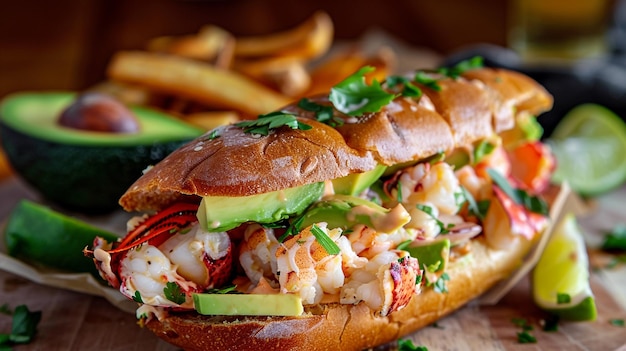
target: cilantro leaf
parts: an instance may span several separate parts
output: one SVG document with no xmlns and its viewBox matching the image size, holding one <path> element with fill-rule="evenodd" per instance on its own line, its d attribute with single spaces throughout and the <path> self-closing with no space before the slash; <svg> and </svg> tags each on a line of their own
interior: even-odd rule
<svg viewBox="0 0 626 351">
<path fill-rule="evenodd" d="M 525 330 L 517 333 L 518 341 L 518 342 L 523 344 L 528 343 L 536 343 L 537 341 L 537 339 L 527 331 Z"/>
<path fill-rule="evenodd" d="M 339 118 L 334 118 L 333 113 L 333 109 L 331 106 L 327 106 L 316 103 L 306 98 L 302 98 L 304 99 L 299 100 L 298 105 L 301 109 L 308 111 L 315 112 L 317 122 L 318 121 L 324 123 L 333 127 L 343 125 L 343 120 Z"/>
<path fill-rule="evenodd" d="M 437 70 L 438 72 L 446 76 L 451 78 L 456 79 L 460 76 L 467 71 L 474 69 L 482 68 L 484 65 L 482 56 L 476 56 L 469 59 L 461 61 L 452 67 L 443 67 Z"/>
<path fill-rule="evenodd" d="M 311 232 L 315 237 L 322 247 L 331 255 L 338 255 L 341 251 L 337 244 L 320 228 L 316 225 L 314 223 L 311 228 Z"/>
<path fill-rule="evenodd" d="M 287 126 L 293 129 L 308 130 L 312 128 L 311 126 L 297 120 L 296 116 L 292 114 L 278 111 L 258 116 L 257 120 L 246 120 L 235 123 L 235 125 L 242 128 L 245 133 L 253 134 L 257 134 L 265 136 L 269 134 L 270 130 L 273 130 L 283 126 Z"/>
<path fill-rule="evenodd" d="M 424 71 L 417 71 L 414 77 L 414 81 L 427 87 L 433 90 L 438 92 L 441 91 L 441 86 L 438 84 L 439 78 L 434 77 L 430 74 Z"/>
<path fill-rule="evenodd" d="M 548 215 L 548 207 L 544 200 L 538 197 L 529 195 L 528 193 L 523 190 L 513 188 L 506 178 L 497 171 L 490 168 L 486 170 L 495 184 L 508 196 L 516 203 L 523 206 L 530 211 L 536 213 L 544 215 Z"/>
<path fill-rule="evenodd" d="M 141 293 L 137 290 L 133 296 L 132 298 L 134 302 L 143 303 L 142 296 L 141 298 Z"/>
<path fill-rule="evenodd" d="M 398 351 L 428 351 L 428 348 L 424 346 L 418 346 L 414 345 L 412 340 L 410 339 L 400 339 L 397 341 L 398 345 Z"/>
<path fill-rule="evenodd" d="M 571 301 L 571 297 L 569 294 L 565 293 L 557 293 L 557 304 L 563 304 L 570 303 Z"/>
<path fill-rule="evenodd" d="M 37 326 L 41 319 L 41 311 L 30 312 L 26 305 L 18 305 L 12 313 L 13 317 L 12 322 L 12 329 L 10 334 L 4 333 L 0 334 L 0 348 L 7 347 L 16 344 L 24 344 L 30 342 L 37 332 Z M 10 311 L 6 305 L 3 305 L 3 310 Z"/>
<path fill-rule="evenodd" d="M 395 95 L 387 92 L 383 89 L 378 81 L 374 80 L 371 85 L 367 85 L 365 81 L 365 74 L 375 71 L 374 67 L 369 66 L 365 66 L 336 85 L 331 90 L 329 98 L 334 105 L 336 109 L 350 116 L 358 116 L 368 112 L 378 112 L 384 106 L 388 104 L 394 99 Z"/>
<path fill-rule="evenodd" d="M 416 208 L 424 212 L 430 216 L 436 223 L 436 224 L 440 229 L 440 233 L 443 234 L 447 234 L 449 233 L 449 229 L 453 227 L 455 225 L 451 223 L 450 222 L 447 226 L 440 220 L 435 216 L 434 210 L 431 206 L 419 204 L 418 205 L 417 203 Z"/>
<path fill-rule="evenodd" d="M 402 90 L 400 94 L 405 97 L 413 97 L 417 98 L 421 97 L 423 93 L 419 88 L 412 84 L 408 78 L 400 76 L 389 76 L 386 81 L 387 87 L 392 88 L 400 85 L 402 86 Z"/>
<path fill-rule="evenodd" d="M 624 327 L 626 325 L 624 319 L 611 319 L 609 322 L 611 325 L 620 327 Z"/>
<path fill-rule="evenodd" d="M 608 251 L 613 250 L 626 250 L 626 225 L 619 225 L 609 232 L 605 233 L 604 241 L 603 242 L 601 248 Z"/>
<path fill-rule="evenodd" d="M 468 208 L 469 212 L 481 220 L 484 220 L 485 217 L 490 204 L 490 200 L 482 200 L 477 202 L 473 196 L 465 187 L 461 186 L 461 191 L 464 197 L 468 204 Z"/>
<path fill-rule="evenodd" d="M 185 294 L 177 283 L 173 282 L 167 282 L 165 287 L 163 291 L 166 298 L 171 301 L 179 305 L 183 304 L 186 300 L 186 296 Z"/>
<path fill-rule="evenodd" d="M 434 286 L 434 291 L 438 293 L 447 293 L 448 291 L 446 282 L 449 281 L 449 275 L 445 272 L 435 281 Z"/>
</svg>

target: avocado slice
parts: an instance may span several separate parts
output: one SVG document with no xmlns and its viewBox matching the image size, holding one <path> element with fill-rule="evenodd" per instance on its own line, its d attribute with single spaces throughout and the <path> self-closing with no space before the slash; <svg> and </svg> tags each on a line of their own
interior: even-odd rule
<svg viewBox="0 0 626 351">
<path fill-rule="evenodd" d="M 127 134 L 95 132 L 64 127 L 56 122 L 63 110 L 72 103 L 77 95 L 71 92 L 24 92 L 7 96 L 0 103 L 0 138 L 5 152 L 14 170 L 28 183 L 49 200 L 66 208 L 87 213 L 104 213 L 119 208 L 118 199 L 135 180 L 141 176 L 142 172 L 147 166 L 155 164 L 184 143 L 202 134 L 203 130 L 161 112 L 143 107 L 129 107 L 140 124 L 140 132 Z"/>
<path fill-rule="evenodd" d="M 216 232 L 226 231 L 234 228 L 245 222 L 272 223 L 288 218 L 292 215 L 298 215 L 322 196 L 324 189 L 324 182 L 315 183 L 262 194 L 240 197 L 215 196 L 202 198 L 197 215 L 200 225 L 209 231 Z"/>
<path fill-rule="evenodd" d="M 288 294 L 205 294 L 197 293 L 193 295 L 195 309 L 199 314 L 208 315 L 240 315 L 273 316 L 298 316 L 302 314 L 304 310 L 301 299 L 298 295 Z"/>
<path fill-rule="evenodd" d="M 410 216 L 400 204 L 395 208 L 390 210 L 365 199 L 348 195 L 332 195 L 315 204 L 305 212 L 298 223 L 299 229 L 304 228 L 315 223 L 326 222 L 329 228 L 341 228 L 345 230 L 357 224 L 363 224 L 378 231 L 390 233 L 398 229 L 410 221 Z"/>
<path fill-rule="evenodd" d="M 359 194 L 369 187 L 380 178 L 385 171 L 387 167 L 379 164 L 373 170 L 361 173 L 354 173 L 344 177 L 336 179 L 332 181 L 335 193 L 346 195 L 357 195 Z"/>
</svg>

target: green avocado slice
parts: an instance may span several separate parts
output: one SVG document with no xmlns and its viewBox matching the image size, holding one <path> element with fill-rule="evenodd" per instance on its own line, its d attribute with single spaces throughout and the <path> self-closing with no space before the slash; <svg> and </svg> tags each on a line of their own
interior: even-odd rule
<svg viewBox="0 0 626 351">
<path fill-rule="evenodd" d="M 223 196 L 203 197 L 198 210 L 198 219 L 203 228 L 213 232 L 218 232 L 232 229 L 246 222 L 273 223 L 301 213 L 315 201 L 321 197 L 324 190 L 324 182 L 315 183 L 268 193 L 242 197 L 231 197 Z"/>
<path fill-rule="evenodd" d="M 239 315 L 272 316 L 298 316 L 302 314 L 304 310 L 300 296 L 289 294 L 203 294 L 197 293 L 193 295 L 195 309 L 199 313 L 205 315 Z"/>
<path fill-rule="evenodd" d="M 141 126 L 139 133 L 127 134 L 94 132 L 63 127 L 56 122 L 62 111 L 78 96 L 71 92 L 25 92 L 8 95 L 0 103 L 0 141 L 11 165 L 18 175 L 48 200 L 69 209 L 87 213 L 103 213 L 118 209 L 118 199 L 141 174 L 145 168 L 156 163 L 185 143 L 200 135 L 205 131 L 159 111 L 141 107 L 130 107 Z"/>
</svg>

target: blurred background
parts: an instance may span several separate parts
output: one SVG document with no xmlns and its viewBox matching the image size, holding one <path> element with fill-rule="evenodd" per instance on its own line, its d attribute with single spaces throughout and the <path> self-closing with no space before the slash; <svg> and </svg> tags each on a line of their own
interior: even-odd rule
<svg viewBox="0 0 626 351">
<path fill-rule="evenodd" d="M 271 0 L 209 0 L 203 1 L 155 0 L 59 0 L 55 1 L 3 1 L 3 9 L 0 14 L 0 95 L 23 89 L 82 89 L 103 80 L 107 63 L 114 52 L 120 50 L 143 49 L 149 39 L 164 35 L 180 35 L 194 33 L 203 25 L 212 24 L 222 27 L 237 36 L 262 35 L 295 27 L 317 10 L 325 10 L 333 20 L 336 40 L 357 40 L 368 30 L 381 29 L 411 45 L 430 49 L 439 54 L 446 55 L 474 43 L 489 43 L 497 45 L 507 45 L 507 12 L 510 5 L 506 0 L 441 0 L 437 1 L 415 0 L 398 0 L 390 1 L 362 0 L 357 2 L 329 0 L 301 1 Z"/>
</svg>

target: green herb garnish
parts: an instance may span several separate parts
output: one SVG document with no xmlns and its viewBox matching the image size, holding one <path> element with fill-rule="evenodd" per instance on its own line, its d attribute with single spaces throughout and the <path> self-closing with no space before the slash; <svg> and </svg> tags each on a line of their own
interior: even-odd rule
<svg viewBox="0 0 626 351">
<path fill-rule="evenodd" d="M 438 84 L 439 78 L 434 77 L 430 74 L 425 71 L 417 71 L 414 77 L 414 81 L 427 87 L 433 90 L 438 92 L 441 91 L 441 86 Z"/>
<path fill-rule="evenodd" d="M 374 71 L 374 67 L 369 66 L 365 66 L 336 85 L 331 90 L 329 98 L 337 110 L 351 116 L 358 116 L 370 112 L 378 112 L 384 106 L 390 103 L 395 97 L 395 95 L 387 92 L 383 89 L 378 81 L 374 80 L 371 85 L 367 85 L 365 81 L 365 74 Z"/>
<path fill-rule="evenodd" d="M 559 317 L 560 316 L 554 315 L 549 318 L 543 320 L 543 331 L 550 332 L 558 331 L 558 327 Z"/>
<path fill-rule="evenodd" d="M 12 327 L 10 333 L 0 333 L 0 349 L 4 349 L 9 350 L 12 345 L 29 343 L 33 338 L 37 331 L 37 326 L 41 319 L 41 311 L 30 312 L 26 305 L 18 305 L 12 313 Z M 11 312 L 8 306 L 3 305 L 4 313 Z"/>
<path fill-rule="evenodd" d="M 517 333 L 518 342 L 523 344 L 530 343 L 536 343 L 537 341 L 537 339 L 527 331 L 525 330 Z"/>
<path fill-rule="evenodd" d="M 333 113 L 333 108 L 329 106 L 322 105 L 314 102 L 306 98 L 302 98 L 304 99 L 299 100 L 298 105 L 301 109 L 308 111 L 315 112 L 317 122 L 318 121 L 334 127 L 343 125 L 343 120 L 339 118 L 334 118 Z"/>
<path fill-rule="evenodd" d="M 488 141 L 482 140 L 476 146 L 473 151 L 473 163 L 476 164 L 480 162 L 484 157 L 488 155 L 495 150 L 496 146 Z"/>
<path fill-rule="evenodd" d="M 497 186 L 516 203 L 523 206 L 530 211 L 536 213 L 548 216 L 548 206 L 541 198 L 529 195 L 526 191 L 514 188 L 509 184 L 508 180 L 497 171 L 493 169 L 487 169 L 488 174 Z"/>
<path fill-rule="evenodd" d="M 601 248 L 608 251 L 617 250 L 626 250 L 626 226 L 622 225 L 619 225 L 609 232 L 605 233 L 604 241 L 603 242 Z"/>
<path fill-rule="evenodd" d="M 484 67 L 483 57 L 479 56 L 476 56 L 469 59 L 461 61 L 452 67 L 443 67 L 438 69 L 437 72 L 442 74 L 453 79 L 457 79 L 460 76 L 467 71 Z"/>
<path fill-rule="evenodd" d="M 412 340 L 410 339 L 400 339 L 397 341 L 398 345 L 398 351 L 428 351 L 428 348 L 424 346 L 418 346 L 414 345 Z"/>
<path fill-rule="evenodd" d="M 614 326 L 623 327 L 625 326 L 625 322 L 624 319 L 611 319 L 609 322 L 610 324 Z"/>
<path fill-rule="evenodd" d="M 312 128 L 311 126 L 297 120 L 296 116 L 292 114 L 278 111 L 258 116 L 258 119 L 254 120 L 247 120 L 235 123 L 235 125 L 242 128 L 246 134 L 256 134 L 265 136 L 269 134 L 270 130 L 274 130 L 280 127 L 285 126 L 292 128 L 290 129 L 308 130 Z"/>
<path fill-rule="evenodd" d="M 141 293 L 137 290 L 133 296 L 132 298 L 134 302 L 143 303 L 143 300 L 141 296 Z"/>
<path fill-rule="evenodd" d="M 472 194 L 464 187 L 461 186 L 461 191 L 464 197 L 468 204 L 468 209 L 471 214 L 475 216 L 481 220 L 484 220 L 485 217 L 490 204 L 489 200 L 476 201 Z"/>
<path fill-rule="evenodd" d="M 412 83 L 408 78 L 400 76 L 389 76 L 386 81 L 387 87 L 392 88 L 398 86 L 402 86 L 402 90 L 400 94 L 405 97 L 411 97 L 418 98 L 422 96 L 422 92 L 419 88 L 412 84 Z"/>
<path fill-rule="evenodd" d="M 185 294 L 177 283 L 173 282 L 167 282 L 165 287 L 163 291 L 166 298 L 171 301 L 179 305 L 183 304 L 186 300 L 186 296 Z"/>
<path fill-rule="evenodd" d="M 207 290 L 206 293 L 213 294 L 223 294 L 238 293 L 236 289 L 237 286 L 233 284 L 228 286 L 220 288 L 215 288 Z"/>
<path fill-rule="evenodd" d="M 431 206 L 420 204 L 416 204 L 416 208 L 424 212 L 430 216 L 436 223 L 437 225 L 440 229 L 440 233 L 443 234 L 448 234 L 450 229 L 455 226 L 453 225 L 455 224 L 450 223 L 446 225 L 440 220 L 436 217 L 433 209 Z"/>
<path fill-rule="evenodd" d="M 221 129 L 219 128 L 215 128 L 207 135 L 207 139 L 210 140 L 216 139 L 216 138 L 220 137 L 221 134 L 220 133 Z"/>
<path fill-rule="evenodd" d="M 331 255 L 338 255 L 341 251 L 340 249 L 334 241 L 320 228 L 317 225 L 313 224 L 311 228 L 311 232 L 315 237 L 322 247 Z"/>
<path fill-rule="evenodd" d="M 570 303 L 571 301 L 571 297 L 569 294 L 565 293 L 557 293 L 557 304 L 563 304 Z"/>
<path fill-rule="evenodd" d="M 434 285 L 434 291 L 438 293 L 447 293 L 448 291 L 446 282 L 450 279 L 448 274 L 444 272 L 435 282 Z"/>
</svg>

